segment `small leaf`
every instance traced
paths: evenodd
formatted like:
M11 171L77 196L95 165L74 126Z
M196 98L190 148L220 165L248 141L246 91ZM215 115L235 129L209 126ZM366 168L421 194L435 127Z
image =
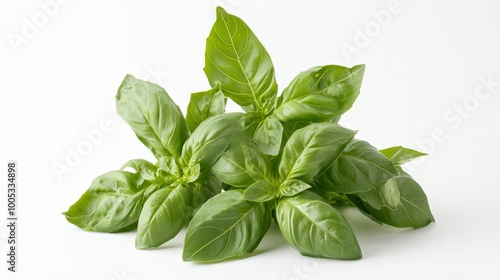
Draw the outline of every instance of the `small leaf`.
M191 132L193 132L200 123L210 117L222 114L225 112L225 106L226 102L224 96L224 95L220 89L220 87L217 83L214 88L204 92L200 92L191 94L189 103L187 109L186 121Z
M124 79L119 88L116 97L117 112L131 127L141 142L152 151L152 152L158 159L164 156L169 156L180 157L182 145L188 137L189 133L186 122L179 108L169 96L165 90L156 84L137 79L131 75L127 75Z
M299 179L306 183L311 183L316 175L319 174L331 165L342 152L355 135L354 131L344 128L337 124L331 123L319 123L309 125L294 132L287 142L285 146L279 162L279 174L281 182L292 179Z
M307 189L311 188L312 187L308 184L300 180L292 179L291 180L287 180L280 185L279 190L280 194L284 196L293 196Z
M261 203L257 203L245 200L241 191L237 190L231 190L222 193L210 199L204 204L200 208L194 216L188 227L184 244L183 261L209 262L218 261L229 258L243 256L253 252L270 226L271 220L271 215L269 210Z
M276 209L276 218L281 232L287 242L300 252L303 255L307 256L349 260L360 259L362 255L360 248L353 231L347 221L336 209L325 202L317 195L308 191L304 191L292 197L284 197L280 199Z
M192 193L187 186L182 184L175 187L169 187L156 191L146 202L139 218L136 240L136 248L143 249L157 247L171 239L177 235L187 222L193 210L192 201Z
M336 122L338 117L350 109L359 94L365 67L364 65L357 65L351 68L333 65L322 66L314 67L299 74L284 91L282 95L278 98L276 110L273 113L280 121L285 122L305 120L319 122L333 120Z
M394 165L399 166L411 161L415 159L416 158L427 155L428 154L424 153L414 150L400 146L394 146L396 147L385 148L387 149L380 150L380 152L393 162Z
M254 141L261 151L268 155L276 156L279 152L281 145L283 131L283 127L280 121L274 116L270 115L261 122L257 128L254 135Z
M397 180L395 178L391 178L384 184L379 187L380 195L386 207L393 209L397 208L400 202L400 192L399 192Z
M275 198L277 194L275 189L269 182L261 180L256 182L251 185L244 191L243 195L244 199L251 201L258 202L263 202L268 201Z
M122 171L126 168L131 168L133 169L140 174L142 178L150 182L155 181L156 177L156 169L155 165L145 160L141 159L136 159L126 162L120 169L120 171Z
M251 177L256 181L261 180L265 180L269 182L273 182L273 175L272 164L270 160L258 149L252 146L243 145L243 151L245 166L246 170Z
M157 171L156 175L157 177L168 178L173 178L174 180L180 178L182 174L175 158L167 156L164 156L160 158L156 164Z
M200 175L200 167L199 163L184 169L184 175L187 179L188 182L195 182L198 178Z
M407 227L420 228L426 226L432 222L434 222L434 218L431 212L426 195L418 183L407 174L405 173L395 178L400 194L400 203L396 209L392 210L386 207L383 207L379 210L375 209L369 205L365 204L370 213L379 220L385 223L393 226L402 228Z
M245 22L238 17L227 13L223 8L217 7L217 18L207 39L206 46L204 71L211 85L214 86L219 83L224 94L242 107L246 112L264 117L268 115L274 107L277 93L277 85L275 80L274 69L271 59L264 47Z
M180 160L181 165L185 167L192 166L199 164L202 177L208 172L212 166L225 151L233 134L243 129L244 121L244 117L242 113L229 113L211 117L201 123L185 143L182 150L182 154Z
M212 167L211 172L224 183L237 188L245 188L256 182L252 175L259 178L257 179L264 179L265 176L258 177L258 172L254 172L251 176L247 167L245 151L249 149L255 150L253 152L258 153L258 149L254 145L246 136L240 133L236 133L231 139L227 149ZM252 163L251 165L257 168L261 165ZM247 154L251 153L249 150ZM266 170L264 169L257 169L260 170ZM263 174L263 171L260 172Z

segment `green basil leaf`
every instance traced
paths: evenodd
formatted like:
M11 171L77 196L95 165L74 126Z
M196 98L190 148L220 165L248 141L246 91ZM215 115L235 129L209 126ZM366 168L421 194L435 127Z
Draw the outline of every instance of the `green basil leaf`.
M134 228L139 216L144 203L151 193L160 187L155 184L151 184L143 179L139 173L132 173L124 171L111 171L94 179L88 190L81 196L79 200L70 207L68 211L63 213L68 221L82 229L91 231L106 232L118 232L123 231L131 226Z
M385 207L392 209L396 209L400 202L400 193L398 189L397 183L395 180L396 177L393 177L387 181L387 182L368 191L364 192L354 193L364 201L366 205L369 205L374 208L379 210Z
M233 134L243 129L244 121L244 117L243 113L230 113L211 117L201 123L185 143L183 147L180 162L184 168L193 166L199 163L202 176L208 172L212 166L225 151Z
M270 226L271 220L271 214L264 204L245 200L241 191L237 190L231 190L222 193L210 199L204 204L200 208L194 216L188 227L184 244L183 261L209 262L216 261L234 257L242 256L253 252Z
M265 155L258 149L251 145L243 145L243 151L245 166L245 168L249 175L256 181L261 180L265 180L271 183L274 181L272 168L272 164L268 157Z
M283 132L283 127L281 123L277 118L272 115L270 115L261 122L257 128L254 135L254 141L261 151L269 155L276 156L280 150Z
M124 79L119 88L116 97L117 112L131 127L141 142L152 151L152 152L158 159L163 156L169 156L180 157L182 145L188 137L189 133L186 122L179 108L172 100L164 89L156 84L137 79L131 75L127 75Z
M400 146L395 146L393 147L392 147L380 150L381 153L393 162L394 165L399 166L411 161L415 159L416 158L427 155L428 154L424 153L414 150Z
M278 196L277 195L277 190L270 183L266 181L260 180L261 181L257 181L251 185L244 191L243 195L244 199L251 201L258 202L265 202L273 199Z
M393 177L399 175L399 173L390 160L389 160L374 147L367 142L355 139L349 143L343 152L327 171L317 178L314 185L322 189L342 193L350 193L367 192L383 184Z
M120 169L120 171L122 171L126 168L131 168L133 169L140 174L142 178L146 180L151 182L156 180L156 169L155 165L145 160L141 159L136 159L126 162Z
M258 150L248 138L241 133L236 133L231 139L227 149L212 167L212 173L224 183L237 188L245 188L256 182L252 175L257 177L258 172L254 172L251 176L249 173L246 164L244 151L251 148L255 154L258 154ZM248 164L256 167L262 166L260 164ZM258 177L258 179L264 179L263 177ZM247 150L247 155L250 153ZM257 159L260 163L262 161ZM265 169L259 169L264 171Z
M183 173L188 182L194 182L199 178L200 174L200 166L199 164L195 164L183 169Z
M307 256L351 260L356 259L360 259L362 255L360 248L353 231L345 218L333 207L327 203L319 196L309 191L305 191L291 197L282 197L279 201L276 208L276 219L283 236L289 243L303 255Z
M308 184L300 180L292 179L291 180L287 180L282 183L279 188L279 191L281 195L286 196L293 196L307 189L311 188L312 187Z
M224 94L242 107L246 112L264 117L268 115L274 107L277 93L277 85L275 80L274 67L269 55L259 40L243 20L226 12L223 8L217 7L217 18L207 39L205 57L205 65L204 70L212 87L219 83Z
M428 202L427 197L421 187L412 177L405 173L404 174L395 178L400 195L400 203L397 208L393 210L383 206L379 211L366 203L365 205L370 213L375 217L384 223L397 227L404 228L404 227L421 228L435 221L430 209Z
M314 67L299 74L284 91L282 95L278 98L277 107L273 114L282 122L305 120L315 121L319 122L331 120L341 115L351 108L354 102L359 94L365 67L364 65L357 65L351 68L334 65Z
M156 177L163 178L167 178L171 180L172 182L181 177L182 173L180 168L175 158L167 156L164 156L160 158L156 164L157 171L156 173Z
M193 210L192 199L193 195L191 191L186 185L181 184L175 187L170 186L159 190L152 194L146 202L140 215L136 239L135 244L137 249L143 249L157 247L175 237L181 230L187 222Z
M334 161L342 152L355 135L354 131L344 128L337 124L331 123L315 123L295 131L287 142L285 146L279 162L279 175L282 182L292 179L299 179L306 183L312 183L314 177L322 171L331 165Z
M187 109L186 121L191 132L195 130L201 122L205 120L209 117L219 115L225 113L225 107L226 101L224 95L220 89L220 87L218 84L213 88L204 92L200 92L191 94L189 103Z

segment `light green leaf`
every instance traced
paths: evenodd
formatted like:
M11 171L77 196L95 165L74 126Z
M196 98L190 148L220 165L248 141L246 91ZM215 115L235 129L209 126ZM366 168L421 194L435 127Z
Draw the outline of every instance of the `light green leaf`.
M355 135L354 131L344 128L337 124L331 123L315 123L307 126L294 132L287 142L285 146L279 162L279 174L281 182L292 179L299 179L306 183L312 183L315 176L329 167L342 152Z
M340 116L353 106L352 105L359 94L365 67L364 65L357 65L351 68L334 65L314 67L299 74L284 91L282 95L278 98L277 107L273 115L283 122L306 120L319 122L332 120L337 121L336 117Z
M180 168L175 158L167 156L165 156L160 158L156 164L157 172L156 171L156 176L160 178L169 178L175 180L181 177L182 173Z
M218 261L229 258L243 256L253 252L270 226L271 220L271 215L269 210L261 203L257 203L245 200L241 191L237 190L231 190L222 193L210 199L199 208L188 227L184 244L183 261L209 262Z
M424 153L414 150L400 146L395 146L393 147L392 147L380 150L380 152L393 162L394 165L399 166L411 161L415 159L416 158L427 155L428 154Z
M259 154L258 148L244 135L241 133L236 133L231 139L227 149L212 167L212 173L223 182L228 185L238 188L245 188L256 182L252 175L260 179L264 179L265 176L258 176L258 170L263 170L260 172L264 173L265 168L259 168L261 165L262 159L258 158L252 160L256 160L259 162L250 164L252 166L257 169L254 173L250 174L246 166L246 158L249 153ZM267 162L262 165L267 167ZM252 149L252 152L247 150ZM244 151L246 151L246 156Z
M245 168L249 175L256 181L260 180L264 180L271 183L274 181L273 174L273 169L272 171L273 166L271 162L266 155L265 155L258 149L251 145L243 145L243 154L244 156Z
M204 92L200 92L191 94L189 103L187 109L186 121L191 132L195 130L201 122L205 120L209 117L219 115L225 113L225 106L226 102L224 96L224 95L220 89L220 87L217 83L214 88Z
M177 235L187 222L193 211L192 199L193 195L190 189L185 185L182 184L175 187L170 186L157 191L149 197L144 206L139 219L136 239L135 244L137 249L143 249L157 247L168 241Z
M226 12L223 8L217 7L217 17L206 43L205 62L204 70L212 87L219 83L224 94L242 107L246 112L264 117L268 115L274 107L277 93L277 85L275 80L274 69L271 59L264 47L247 25L239 18Z
M183 167L190 167L199 164L200 166L201 178L208 172L212 166L225 151L233 134L243 129L244 121L243 113L230 113L211 117L201 123L185 143L183 147L180 162Z
M125 163L120 169L120 171L122 171L127 168L131 168L140 174L142 178L150 182L155 181L156 177L156 169L155 165L145 160L141 159L134 159Z
M258 202L263 202L268 201L277 197L277 191L274 186L272 186L269 182L261 180L257 181L251 185L244 191L243 195L244 199L251 201Z
M162 187L156 184L151 184L143 179L139 173L132 173L124 171L111 171L94 179L90 187L80 198L77 202L70 207L68 211L63 213L69 222L84 230L103 232L117 232L134 229L144 203L151 193Z
M299 251L303 255L307 256L351 260L360 259L362 255L360 248L353 231L347 221L338 211L323 200L317 195L309 191L305 191L291 197L282 197L276 207L276 219L282 234L289 244Z
M269 155L276 156L280 150L283 132L283 127L281 123L277 118L272 115L270 115L261 122L257 128L254 135L254 141L261 151Z
M293 196L307 189L311 188L312 187L308 184L300 180L292 179L291 180L287 180L280 185L279 190L280 194L283 196Z
M127 75L124 79L119 88L116 97L117 112L131 127L141 142L152 151L152 152L158 159L164 156L169 156L180 157L182 145L188 137L189 133L186 122L179 108L172 100L164 89L157 85L143 80L137 79L131 75Z

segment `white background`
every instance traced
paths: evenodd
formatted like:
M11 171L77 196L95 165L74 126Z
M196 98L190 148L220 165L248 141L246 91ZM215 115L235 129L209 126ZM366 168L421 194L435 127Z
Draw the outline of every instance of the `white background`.
M0 8L0 91L1 167L11 160L18 161L19 225L18 274L5 271L7 227L0 225L0 279L92 279L101 280L162 279L355 279L437 279L441 280L500 279L499 263L500 237L499 201L500 73L500 5L498 1L267 1L261 0L177 1L60 1L48 11L41 5L50 1L2 1ZM133 158L154 159L113 110L115 92L126 73L160 83L185 112L190 93L209 89L203 72L205 40L214 21L216 5L221 5L246 21L269 51L275 65L280 90L299 72L315 65L336 64L350 66L364 62L367 68L361 94L354 106L341 120L341 124L360 131L358 136L381 148L400 144L429 152L429 156L408 168L427 193L437 223L416 231L400 231L377 225L352 211L347 213L363 251L364 258L356 262L303 258L285 242L276 227L272 227L253 257L208 265L185 263L181 258L184 232L158 250L141 251L134 248L134 233L108 234L85 232L68 223L61 214L85 191L94 177L113 169ZM83 158L58 178L53 164L66 164L70 152L86 141L85 133L98 129L102 121L111 123L111 127ZM0 217L6 217L6 183L2 183Z

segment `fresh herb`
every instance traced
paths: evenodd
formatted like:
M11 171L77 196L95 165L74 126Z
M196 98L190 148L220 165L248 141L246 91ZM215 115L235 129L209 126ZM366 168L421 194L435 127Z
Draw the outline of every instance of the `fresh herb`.
M142 159L130 160L119 169L97 177L81 198L64 213L68 221L85 230L105 232L119 232L137 229L136 247L140 249L158 247L174 237L188 224L183 253L184 261L210 262L248 255L255 251L274 219L287 242L302 254L308 256L350 260L361 258L362 254L356 237L347 220L338 209L344 205L355 207L373 221L398 227L421 228L434 221L426 196L419 184L400 166L425 154L400 146L378 150L367 142L354 137L357 132L338 125L341 116L350 109L360 92L365 65L357 65L351 68L336 65L316 66L298 74L279 96L273 64L265 48L244 21L218 7L216 21L207 39L204 70L212 89L192 94L185 118L165 90L158 85L126 76L116 95L118 113L128 123L142 143L149 148L158 161L154 164ZM225 113L226 97L240 105L244 112Z

